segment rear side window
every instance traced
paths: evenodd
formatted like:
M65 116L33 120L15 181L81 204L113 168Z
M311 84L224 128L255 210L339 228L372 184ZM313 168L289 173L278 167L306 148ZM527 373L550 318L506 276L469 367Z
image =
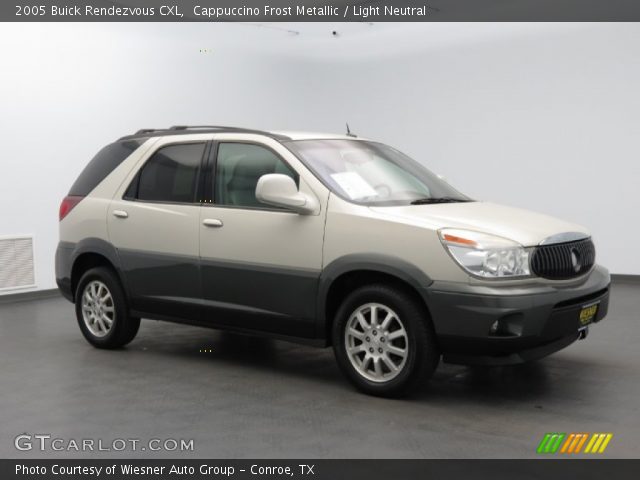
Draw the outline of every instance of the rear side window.
M76 180L68 193L72 196L86 196L143 143L145 139L140 139L115 142L106 146L95 155Z
M168 145L155 152L148 160L136 176L126 193L125 198L143 201L151 201L171 203L191 203L195 202L200 167L206 144L202 143Z

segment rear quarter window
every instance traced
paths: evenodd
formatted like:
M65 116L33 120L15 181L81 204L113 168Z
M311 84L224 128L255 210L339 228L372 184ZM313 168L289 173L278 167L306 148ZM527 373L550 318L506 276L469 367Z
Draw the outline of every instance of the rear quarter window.
M97 153L81 173L69 191L69 195L74 196L86 196L143 143L145 139L138 139L136 140L117 141L106 146Z

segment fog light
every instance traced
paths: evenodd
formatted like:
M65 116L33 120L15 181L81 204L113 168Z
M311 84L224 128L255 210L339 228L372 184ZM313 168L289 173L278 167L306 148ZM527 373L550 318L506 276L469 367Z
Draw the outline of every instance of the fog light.
M497 333L499 326L499 321L496 320L491 326L490 329L489 333L493 335L494 335Z
M513 313L504 316L492 323L489 330L489 335L493 336L512 337L521 336L523 329L523 322L524 318L522 313Z

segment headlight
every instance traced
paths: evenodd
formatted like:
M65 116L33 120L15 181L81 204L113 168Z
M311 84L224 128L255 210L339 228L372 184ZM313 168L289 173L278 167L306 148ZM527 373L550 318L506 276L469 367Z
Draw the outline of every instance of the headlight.
M441 229L439 233L441 241L459 265L473 275L485 278L513 278L530 276L529 257L529 251L517 242L504 238L488 234L466 230L452 229Z

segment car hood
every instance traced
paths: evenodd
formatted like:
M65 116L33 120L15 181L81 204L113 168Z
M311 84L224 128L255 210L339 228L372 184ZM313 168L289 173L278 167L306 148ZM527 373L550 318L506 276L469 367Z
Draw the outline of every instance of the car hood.
M387 217L391 217L435 229L446 228L456 228L474 230L496 235L513 240L525 246L533 246L553 235L569 232L590 233L584 227L549 216L521 209L485 202L466 202L460 203L414 205L391 207L371 207L372 211Z

